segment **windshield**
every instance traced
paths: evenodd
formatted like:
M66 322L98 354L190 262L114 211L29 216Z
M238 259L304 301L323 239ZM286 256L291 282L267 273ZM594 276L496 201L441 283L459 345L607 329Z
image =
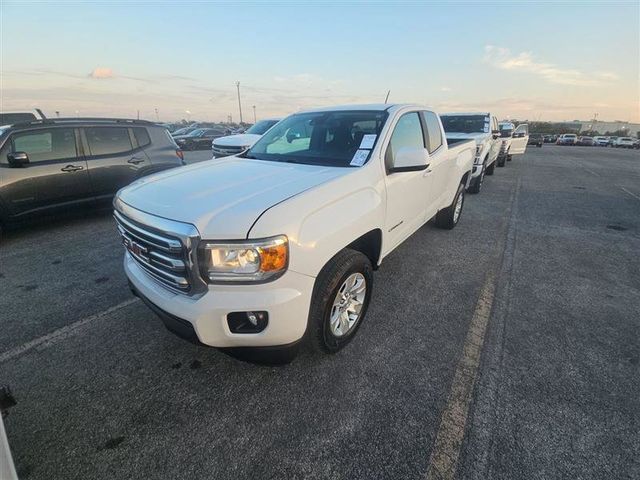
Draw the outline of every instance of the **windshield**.
M358 167L366 162L385 123L387 116L387 111L330 111L295 114L284 119L271 129L243 156L263 160L342 167L349 167L352 163Z
M206 130L202 129L196 129L188 134L188 136L192 137L196 137L201 136L204 132Z
M249 128L245 133L250 134L262 135L270 128L277 123L277 120L263 120L258 122Z
M490 120L489 116L479 115L456 115L448 116L441 116L441 118L445 132L450 133L489 133L490 127Z

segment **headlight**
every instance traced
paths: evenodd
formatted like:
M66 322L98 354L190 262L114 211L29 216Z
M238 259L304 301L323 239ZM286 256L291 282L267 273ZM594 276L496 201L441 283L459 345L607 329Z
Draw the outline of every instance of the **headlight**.
M237 282L261 282L273 279L285 272L288 265L288 240L286 236L281 235L264 239L256 240L221 242L202 242L200 248L200 268L203 278L210 283Z

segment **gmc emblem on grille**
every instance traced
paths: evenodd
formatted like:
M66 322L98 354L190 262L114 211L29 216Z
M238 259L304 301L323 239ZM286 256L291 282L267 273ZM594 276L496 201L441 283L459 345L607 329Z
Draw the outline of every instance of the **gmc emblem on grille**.
M143 257L148 253L148 249L142 245L129 238L125 236L123 239L123 243L126 249L136 256Z

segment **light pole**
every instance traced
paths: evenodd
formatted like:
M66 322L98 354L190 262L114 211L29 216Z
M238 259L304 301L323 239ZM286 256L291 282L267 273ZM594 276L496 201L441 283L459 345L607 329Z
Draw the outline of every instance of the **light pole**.
M242 112L240 94L240 83L238 80L236 83L238 100L240 124L242 124L243 121L242 116Z
M251 107L253 108L254 124L256 123L256 106L254 105Z

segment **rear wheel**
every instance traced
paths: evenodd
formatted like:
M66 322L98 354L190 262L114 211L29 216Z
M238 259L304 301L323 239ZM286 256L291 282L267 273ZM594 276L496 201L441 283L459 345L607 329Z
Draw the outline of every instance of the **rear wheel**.
M499 157L496 162L498 167L504 167L505 165L506 158L503 156L504 157Z
M465 186L461 183L459 186L453 201L451 205L437 213L435 221L436 226L443 229L453 229L457 224L461 215L464 203Z
M512 161L512 155L507 155L506 160L508 161Z
M334 353L345 347L352 339L364 319L371 296L373 284L373 270L370 260L363 253L349 249L344 249L331 259L318 276L314 290L309 317L309 339L314 350L327 353Z

